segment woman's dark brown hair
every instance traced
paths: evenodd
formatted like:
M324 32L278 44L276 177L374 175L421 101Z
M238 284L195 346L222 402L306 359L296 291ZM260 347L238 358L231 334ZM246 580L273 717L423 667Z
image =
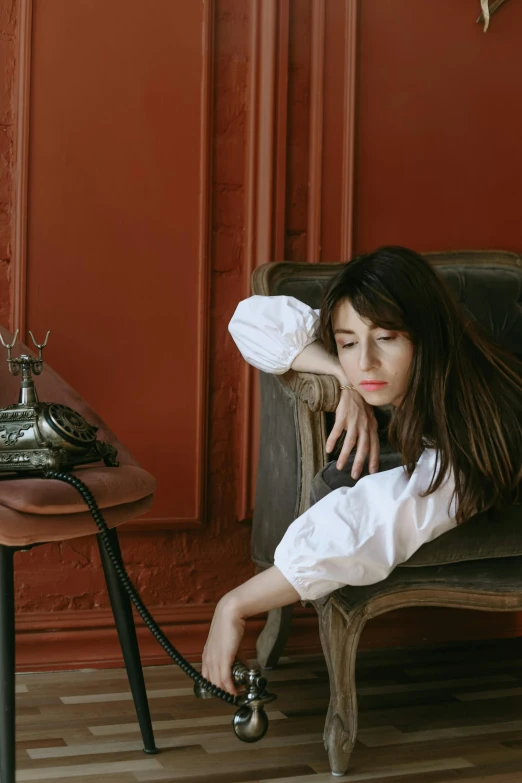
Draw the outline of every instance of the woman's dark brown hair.
M414 350L407 390L391 419L389 439L401 453L406 470L410 476L426 443L436 448L438 455L433 477L426 494L432 493L440 486L451 469L454 473L458 523L465 521L476 513L518 501L522 470L522 363L491 341L475 324L464 317L442 279L422 256L405 248L388 246L358 257L346 264L331 282L326 292L321 312L321 335L327 349L335 355L336 347L332 326L332 314L342 301L348 299L360 317L382 328L406 333L413 344Z

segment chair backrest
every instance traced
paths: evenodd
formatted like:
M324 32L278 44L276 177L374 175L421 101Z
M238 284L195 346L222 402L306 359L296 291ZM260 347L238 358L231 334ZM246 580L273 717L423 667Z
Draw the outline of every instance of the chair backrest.
M422 254L433 264L455 294L457 300L466 313L483 327L496 342L517 355L522 356L522 257L516 254L502 251L451 251ZM253 293L267 295L292 295L316 309L321 307L324 290L330 279L340 268L339 264L272 263L262 266L254 272L252 283Z

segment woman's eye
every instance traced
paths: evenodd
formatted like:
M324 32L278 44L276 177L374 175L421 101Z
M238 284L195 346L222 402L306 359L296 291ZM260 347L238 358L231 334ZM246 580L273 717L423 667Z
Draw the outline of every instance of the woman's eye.
M390 341L395 339L395 336L383 336L376 339L384 341Z
M342 347L343 349L347 349L352 348L355 344L354 342L350 342L350 343L343 344Z

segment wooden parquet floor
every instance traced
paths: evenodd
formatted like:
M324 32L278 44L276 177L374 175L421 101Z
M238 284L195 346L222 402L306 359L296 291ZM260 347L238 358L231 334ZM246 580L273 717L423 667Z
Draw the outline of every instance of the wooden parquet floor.
M375 783L478 783L522 783L522 639L428 649L362 652L359 656L358 679L360 718L358 740L347 776L332 779L322 741L322 731L328 702L328 678L322 657L283 658L279 668L269 673L270 687L279 697L270 707L270 729L263 741L249 746L238 741L229 726L233 709L218 700L197 700L192 694L191 682L175 667L151 667L145 672L159 755L144 756L124 670L83 671L18 675L17 682L17 781L70 781L74 783L148 783L154 781L185 783L322 783L334 781L371 781Z

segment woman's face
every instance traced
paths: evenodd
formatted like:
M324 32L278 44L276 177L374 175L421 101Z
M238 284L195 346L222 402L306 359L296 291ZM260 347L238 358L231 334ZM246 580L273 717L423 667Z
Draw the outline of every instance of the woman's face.
M346 376L369 404L380 406L388 404L398 405L406 392L413 353L413 346L406 334L377 327L361 318L352 306L349 300L344 300L334 311L332 322L339 360Z

